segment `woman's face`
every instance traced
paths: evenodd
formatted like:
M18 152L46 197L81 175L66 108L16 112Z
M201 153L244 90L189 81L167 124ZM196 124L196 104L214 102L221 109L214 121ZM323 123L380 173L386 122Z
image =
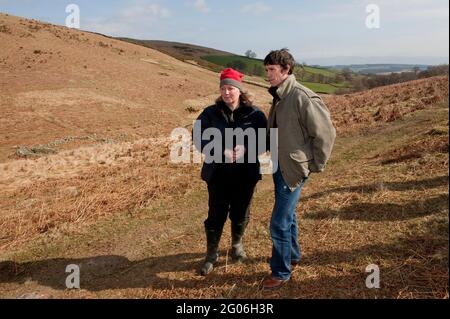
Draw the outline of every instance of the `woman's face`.
M232 106L235 107L239 105L239 100L241 93L239 89L231 85L224 85L220 88L221 94L221 96L223 100L228 106Z

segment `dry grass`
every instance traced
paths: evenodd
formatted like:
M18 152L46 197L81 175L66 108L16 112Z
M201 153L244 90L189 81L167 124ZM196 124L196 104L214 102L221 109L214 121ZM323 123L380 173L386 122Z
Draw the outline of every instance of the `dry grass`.
M437 77L413 81L406 83L383 87L367 91L349 95L339 96L327 96L324 98L333 115L333 120L337 127L339 133L351 132L357 129L366 128L381 122L391 122L403 118L408 115L417 111L430 108L440 103L445 103L448 98L448 76Z
M259 184L253 205L251 223L245 238L249 261L243 265L232 264L226 258L229 249L230 233L227 225L221 244L221 259L215 271L206 278L199 276L197 270L203 258L204 246L202 224L207 208L207 194L198 177L198 166L157 168L165 178L172 177L175 183L159 185L164 190L154 197L139 188L131 189L130 184L141 185L148 190L156 175L145 175L144 179L132 184L130 178L138 178L131 165L120 174L104 170L103 175L117 182L90 189L91 197L82 201L91 211L76 228L50 231L40 236L37 243L21 245L5 254L12 261L0 263L4 273L1 277L3 296L18 296L34 290L44 297L87 298L448 298L448 154L442 152L442 139L447 133L440 128L447 120L444 108L420 112L404 121L397 121L369 134L340 137L326 173L313 177L306 187L298 210L303 261L293 274L293 279L280 290L269 292L261 290L261 281L269 270L267 262L271 246L268 228L273 200L271 180L268 176ZM76 263L83 267L82 290L64 291L65 265ZM381 288L372 290L365 287L366 266L377 263L381 272ZM401 155L395 150L417 150L420 146L421 157L381 164L382 159ZM124 188L138 197L127 196ZM23 286L27 278L32 278L32 283ZM115 196L108 197L111 190L117 191ZM100 198L109 200L103 207ZM136 213L126 214L130 209Z
M186 192L188 188L188 181L180 181L187 172L186 168L179 167L175 168L168 165L168 141L140 140L134 143L125 143L110 147L112 151L109 157L103 152L96 155L104 155L97 159L97 165L89 165L90 158L71 163L66 160L57 170L59 174L54 176L49 173L57 158L64 158L66 154L57 155L52 159L46 161L49 165L36 165L23 173L22 184L16 175L15 183L20 186L14 187L3 193L2 213L0 219L3 231L0 240L1 248L5 249L13 245L19 244L39 233L45 233L53 228L65 225L85 225L98 219L118 212L131 214L143 207L147 206L150 201L163 199L168 196ZM100 147L100 151L92 147L90 156L95 158L95 153L101 151L105 147ZM38 176L33 180L29 181L33 174ZM9 164L9 170L13 170L13 164Z

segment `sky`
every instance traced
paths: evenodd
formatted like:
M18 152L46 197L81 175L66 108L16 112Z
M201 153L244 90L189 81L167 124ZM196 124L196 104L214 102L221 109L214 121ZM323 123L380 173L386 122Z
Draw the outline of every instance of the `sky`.
M280 0L276 1L260 0L245 1L241 0L96 0L0 0L0 12L61 25L65 25L67 16L66 7L70 4L76 4L80 11L80 29L97 32L112 36L119 36L140 39L174 41L199 45L243 55L248 50L254 51L258 58L263 58L272 50L287 47L299 63L326 65L360 63L399 63L430 64L449 63L449 0Z

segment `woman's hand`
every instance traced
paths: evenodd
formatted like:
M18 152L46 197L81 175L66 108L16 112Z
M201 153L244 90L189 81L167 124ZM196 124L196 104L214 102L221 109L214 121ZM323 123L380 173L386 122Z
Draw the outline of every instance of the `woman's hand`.
M237 161L245 155L246 147L242 145L237 145L234 150L234 161Z
M233 163L237 161L243 157L245 155L246 149L243 145L237 145L234 150L226 149L225 148L224 154L227 160L226 162Z
M225 149L224 154L226 158L226 162L229 163L233 163L235 161L234 156L234 151L233 151L229 149Z

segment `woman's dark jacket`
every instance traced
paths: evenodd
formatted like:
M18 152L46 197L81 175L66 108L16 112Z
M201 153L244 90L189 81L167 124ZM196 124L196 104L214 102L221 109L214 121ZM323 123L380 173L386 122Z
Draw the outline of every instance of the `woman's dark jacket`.
M203 152L206 145L212 141L214 137L208 139L203 136L204 131L209 128L215 128L219 130L221 134L221 141L222 146L220 150L222 154L220 163L214 161L211 163L204 162L202 169L201 176L203 180L209 183L214 179L237 179L241 181L246 180L251 183L261 179L260 168L260 164L257 156L252 159L249 156L249 147L255 147L256 155L266 152L265 146L258 149L258 142L261 138L265 141L267 126L267 119L263 112L256 106L249 106L242 104L232 112L222 101L205 108L196 121L197 130L200 126L201 138L196 138L195 133L196 129L194 127L194 144L199 151ZM249 144L249 138L245 135L244 144L246 152L244 159L244 163L226 163L223 153L225 149L225 129L227 128L235 130L240 128L245 132L249 127L254 130L256 139ZM233 140L233 149L236 145L236 137ZM210 153L214 157L216 149ZM265 136L259 136L262 132Z

